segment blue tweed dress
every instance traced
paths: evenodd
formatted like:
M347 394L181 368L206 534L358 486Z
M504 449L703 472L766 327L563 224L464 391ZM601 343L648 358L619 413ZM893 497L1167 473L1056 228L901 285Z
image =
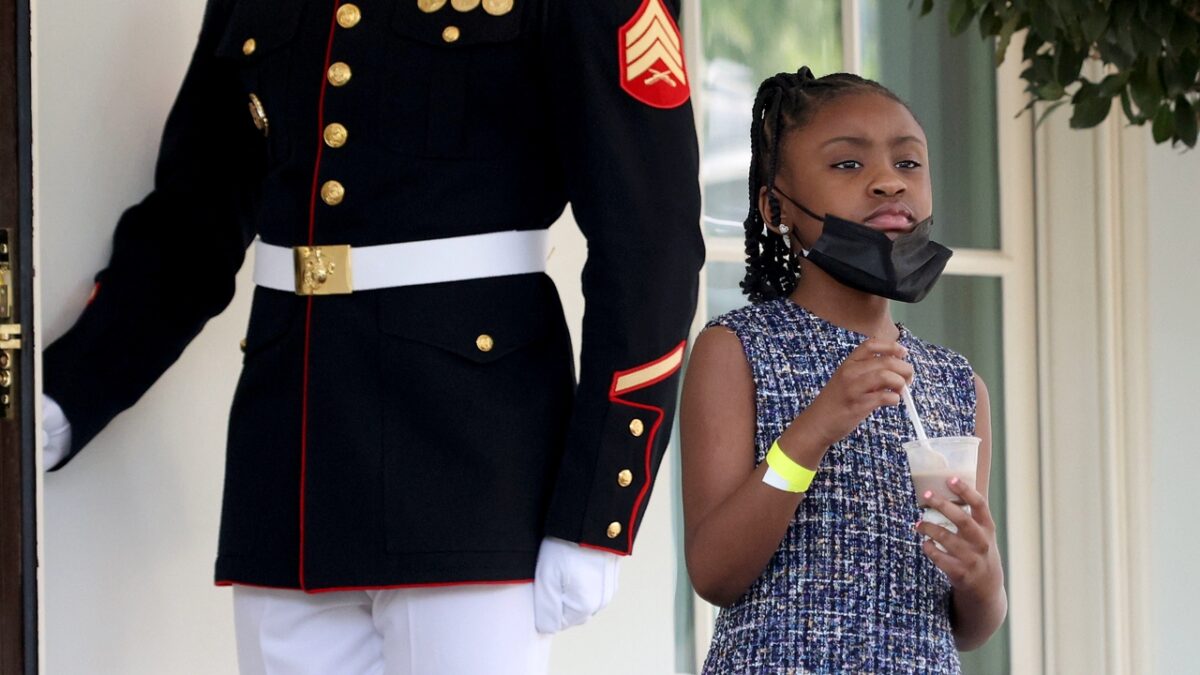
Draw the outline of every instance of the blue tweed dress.
M950 582L920 550L921 536L913 529L921 514L901 444L915 435L901 406L877 409L848 437L830 448L778 549L759 578L737 602L719 613L703 673L958 673L961 669L950 628ZM835 326L785 298L740 308L708 324L724 326L738 336L751 367L756 393L757 425L754 462L761 463L771 444L813 399L848 355L866 336ZM975 402L973 371L965 358L947 349L919 340L901 325L900 341L908 350L916 372L912 393L930 436L974 435Z

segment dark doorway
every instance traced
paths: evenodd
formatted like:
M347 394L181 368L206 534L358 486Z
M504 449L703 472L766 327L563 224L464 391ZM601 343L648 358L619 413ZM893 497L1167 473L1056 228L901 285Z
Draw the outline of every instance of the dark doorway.
M37 671L36 520L34 447L35 443L32 320L32 187L30 73L30 16L28 0L0 0L0 673L34 675Z

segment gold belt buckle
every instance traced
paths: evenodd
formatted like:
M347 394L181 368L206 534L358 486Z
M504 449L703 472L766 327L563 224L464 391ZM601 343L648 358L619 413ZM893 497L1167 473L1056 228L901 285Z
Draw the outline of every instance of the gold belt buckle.
M328 245L326 246L302 246L294 247L294 263L296 287L296 294L303 296L347 294L352 293L350 257L351 245Z

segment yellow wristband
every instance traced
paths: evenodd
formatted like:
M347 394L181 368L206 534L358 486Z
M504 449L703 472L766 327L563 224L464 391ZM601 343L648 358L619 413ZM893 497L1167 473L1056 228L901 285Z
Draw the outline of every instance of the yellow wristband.
M806 492L817 472L797 463L784 453L784 452L775 440L766 456L765 460L769 468L776 474L784 479L788 486L786 490L790 492L799 493Z

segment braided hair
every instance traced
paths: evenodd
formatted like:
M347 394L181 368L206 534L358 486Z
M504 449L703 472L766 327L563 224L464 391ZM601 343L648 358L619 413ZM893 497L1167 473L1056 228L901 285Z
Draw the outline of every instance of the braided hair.
M793 254L788 237L774 236L766 227L759 208L759 195L762 187L767 186L767 198L773 225L777 227L781 224L780 202L775 193L775 182L778 171L781 140L787 133L805 126L821 106L848 94L871 93L879 94L908 107L897 95L879 83L848 73L836 73L816 78L806 65L794 73L780 73L762 81L754 101L751 134L751 164L749 174L749 212L744 222L745 234L746 272L740 287L753 304L787 296L795 288L800 270L799 259Z

